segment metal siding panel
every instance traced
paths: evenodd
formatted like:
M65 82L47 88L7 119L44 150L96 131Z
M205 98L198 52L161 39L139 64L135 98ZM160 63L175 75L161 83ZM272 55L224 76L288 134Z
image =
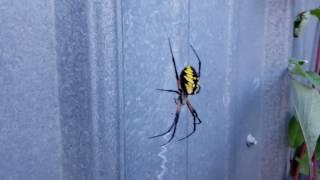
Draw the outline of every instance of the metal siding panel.
M155 88L171 88L175 89L175 83L173 66L171 60L167 37L171 38L175 55L179 69L182 70L182 64L187 62L187 57L184 49L188 48L187 24L188 18L188 7L187 2L157 1L123 1L123 26L124 80L124 106L125 110L124 114L126 170L126 179L186 179L186 143L173 143L165 147L159 147L166 140L162 138L150 140L147 137L161 132L166 130L173 120L173 115L175 108L172 94L156 92ZM183 111L180 120L177 136L182 136L185 131L183 120L186 118Z
M290 47L292 32L287 30L292 29L291 9L292 1L288 0L279 1L275 0L268 0L266 4L265 35L264 33L265 45L265 60L263 66L263 72L264 80L262 84L263 100L262 104L263 112L261 116L263 122L260 124L261 134L261 145L259 146L260 162L260 179L270 179L270 175L272 172L272 179L284 179L286 175L286 171L287 143L286 131L287 133L288 105L288 80L287 76L288 58L290 55Z
M99 1L90 1L88 5L89 7L89 24L90 54L91 86L92 92L91 91L93 133L94 165L94 180L113 179L120 179L120 156L119 152L120 148L119 135L120 131L119 104L119 96L118 85L121 81L118 75L118 68L122 61L118 61L117 19L117 10L116 12L117 2L113 0L103 0Z
M87 15L88 17L88 7L85 1L71 0L55 0L55 18L56 38L57 46L56 46L59 82L59 95L60 117L62 137L63 169L63 178L70 180L93 179L93 162L92 125L91 89L89 54L89 41Z
M203 122L198 127L198 132L188 139L188 156L189 160L188 169L188 179L224 179L228 174L228 158L230 145L228 141L229 137L231 121L230 117L232 95L233 93L231 88L233 84L231 77L233 69L232 68L231 49L233 45L227 40L233 40L230 34L234 29L231 28L233 9L233 5L231 1L210 1L204 0L200 1L191 1L190 8L190 43L197 49L203 65L201 79L201 93L191 98L194 105L197 109L199 115ZM189 59L195 61L193 53Z
M53 1L47 1L37 0L24 3L14 0L1 0L0 5L0 101L0 141L1 145L0 152L0 179L7 180L42 179L55 180L61 178L61 137L59 117L58 88L56 66L55 42L54 35L55 31L54 16L54 5Z
M212 179L281 179L285 173L287 147L286 143L287 83L285 75L290 48L292 16L291 5L298 9L311 7L315 4L290 4L288 0L277 0L237 2L232 0L166 1L95 0L91 1L57 0L48 2L34 1L25 5L15 1L0 1L0 46L0 84L4 87L0 92L0 119L1 123L0 142L6 145L0 152L3 158L0 162L0 179L129 179L203 180ZM179 71L188 64L197 66L197 62L189 46L193 45L202 59L201 93L190 98L203 122L192 137L182 142L174 142L191 130L192 118L186 107L182 110L176 137L168 146L160 147L167 137L150 140L146 137L162 132L167 129L173 120L175 111L174 94L156 92L156 88L175 89L174 71L167 40L170 36ZM293 54L306 58L314 58L314 48L304 48L315 37L307 36L294 41ZM245 147L245 138L250 132L258 139L258 145L251 148ZM315 32L314 24L304 30L307 34Z
M259 142L261 138L259 125L262 123L263 119L259 118L263 112L262 105L262 83L264 79L262 75L264 58L264 38L262 38L265 32L264 30L265 12L265 1L248 1L245 3L239 3L236 10L235 17L236 25L232 28L238 28L237 38L232 41L236 44L233 57L234 81L234 87L232 88L234 92L234 98L232 102L234 110L232 114L233 128L230 143L232 143L231 150L231 156L230 160L232 179L259 179L261 168L259 158L259 146L261 146L260 142L256 147L248 148L246 145L246 137L251 133Z

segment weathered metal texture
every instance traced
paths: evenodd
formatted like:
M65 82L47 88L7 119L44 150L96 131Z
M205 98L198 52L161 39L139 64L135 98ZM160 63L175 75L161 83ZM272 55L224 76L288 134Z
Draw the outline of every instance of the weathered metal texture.
M287 151L286 146L287 84L285 76L288 58L290 54L291 26L292 21L291 8L293 4L288 0L244 1L220 0L183 1L103 0L82 1L74 0L53 0L45 2L37 0L23 4L17 1L2 0L0 4L0 76L1 91L0 106L0 142L2 146L0 150L0 179L66 179L70 180L93 179L99 180L108 179L134 180L139 179L197 179L201 180L214 179L256 180L261 179L282 179L285 175ZM186 107L182 110L175 140L164 148L160 146L168 137L150 140L146 137L162 132L168 128L172 121L175 108L174 94L157 92L156 88L175 88L174 71L171 60L167 37L171 38L174 53L179 71L189 63L196 67L197 61L189 46L193 45L202 59L201 90L200 94L190 98L203 122L198 128L196 133L185 141L179 142L174 141L191 131L191 116ZM257 138L258 144L250 148L246 147L245 140L249 133Z
M57 69L55 45L55 30L53 5L53 1L31 1L27 3L23 3L17 0L1 0L0 5L0 97L0 174L0 179L6 180L29 179L61 179L62 164L61 157L61 128L59 120L59 111Z

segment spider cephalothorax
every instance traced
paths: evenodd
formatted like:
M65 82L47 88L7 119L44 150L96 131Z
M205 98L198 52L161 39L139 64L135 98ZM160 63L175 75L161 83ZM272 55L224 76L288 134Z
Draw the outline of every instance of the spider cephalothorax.
M172 60L174 67L177 85L178 90L162 89L157 89L157 90L176 93L178 97L179 98L175 99L176 107L176 111L174 120L169 129L165 132L161 134L155 136L149 137L152 138L163 136L171 132L172 131L171 137L169 139L164 145L168 144L174 137L179 118L181 107L186 104L193 117L193 131L183 138L179 139L179 141L180 141L187 138L193 134L196 130L196 125L201 123L201 121L196 111L193 107L188 99L188 95L191 95L198 94L200 90L200 85L199 83L201 67L201 61L197 53L191 44L190 46L196 56L198 60L199 65L198 74L196 71L191 65L186 66L181 72L179 77L178 74L175 61L172 50L170 39L169 40L169 44Z

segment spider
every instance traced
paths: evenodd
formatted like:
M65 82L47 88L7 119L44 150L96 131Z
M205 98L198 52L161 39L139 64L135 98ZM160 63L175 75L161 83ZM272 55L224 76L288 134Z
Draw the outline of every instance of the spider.
M179 78L176 66L175 59L173 53L170 39L168 39L173 64L175 72L175 76L178 90L164 89L158 89L156 90L162 91L176 93L179 97L174 99L176 106L176 111L174 120L168 130L161 134L149 137L150 138L154 138L163 136L171 132L172 131L171 137L169 139L166 143L161 146L163 146L169 143L174 137L176 132L176 128L178 123L181 107L186 104L193 117L193 129L191 133L177 141L181 141L191 136L196 130L196 125L201 123L201 121L194 107L193 107L188 99L188 95L192 95L197 94L200 92L200 86L199 82L201 69L201 61L196 51L191 44L190 46L198 61L198 69L199 75L196 71L191 65L187 65L181 72Z

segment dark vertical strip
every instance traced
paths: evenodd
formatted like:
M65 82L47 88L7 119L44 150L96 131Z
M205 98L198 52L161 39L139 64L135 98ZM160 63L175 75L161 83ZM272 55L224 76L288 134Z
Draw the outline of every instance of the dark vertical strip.
M95 167L94 171L96 180L113 179L120 179L119 147L118 98L117 81L118 83L117 66L117 43L116 0L101 0L88 3L90 8L88 21L90 26L89 30L90 42L90 56L92 80L92 91L91 95L92 99L92 107L93 109L92 120L94 132L93 138L94 144L94 163Z
M286 171L285 165L286 163L287 151L286 134L288 114L288 82L286 70L288 64L287 59L289 56L289 41L292 32L287 30L292 28L292 21L290 17L291 5L292 1L288 0L281 1L273 0L266 1L265 16L265 31L264 35L265 43L265 57L263 73L264 77L263 86L263 112L261 116L263 120L260 126L263 139L260 140L260 152L264 154L259 157L260 167L260 179L270 179L270 172L272 172L272 178L286 179L285 175Z
M125 129L125 108L124 104L125 100L124 89L124 58L123 47L124 43L123 36L123 9L122 0L116 0L116 4L117 30L117 75L118 79L117 84L118 97L117 95L118 101L117 99L118 105L118 112L119 134L119 157L120 167L119 165L120 171L120 180L125 180L126 178L126 150Z
M89 52L87 13L87 6L86 1L68 0L55 0L55 17L56 39L56 47L58 71L60 118L62 138L63 179L73 180L93 179L92 172L92 143L91 138L92 134L91 115L90 83Z
M320 62L316 59L320 58L320 48L319 50L320 44L319 29L319 25L320 25L318 22L316 26L316 30L315 32L313 41L312 46L312 52L311 56L312 60L311 67L316 67L315 68L315 72L318 72L319 73L320 68L319 64ZM310 68L312 69L314 68Z
M227 1L229 11L228 15L227 38L227 59L226 68L228 69L225 73L225 84L224 95L225 99L226 109L225 115L227 123L226 122L226 127L229 131L227 134L226 141L225 154L224 175L226 180L237 179L234 175L235 169L237 168L235 163L236 157L236 143L238 140L237 133L234 133L237 127L237 123L233 120L239 117L235 114L237 109L236 97L237 87L237 80L239 77L235 74L238 74L239 60L238 56L241 54L237 50L239 47L238 39L239 41L239 32L238 28L240 24L240 17L239 4L237 1L229 0Z
M191 37L189 36L191 36L190 31L191 33L190 28L190 6L191 2L190 1L192 0L188 0L188 5L187 12L188 10L187 17L188 15L187 30L187 35L188 41L187 41L188 43L187 48L188 46L188 51L187 49L188 54L187 56L188 64L190 64L190 46L191 40L190 42ZM189 173L189 139L187 139L186 148L186 180L190 179L189 178L188 171ZM187 120L186 131L188 134L188 128L190 123L189 122L191 121L191 117L188 117Z

